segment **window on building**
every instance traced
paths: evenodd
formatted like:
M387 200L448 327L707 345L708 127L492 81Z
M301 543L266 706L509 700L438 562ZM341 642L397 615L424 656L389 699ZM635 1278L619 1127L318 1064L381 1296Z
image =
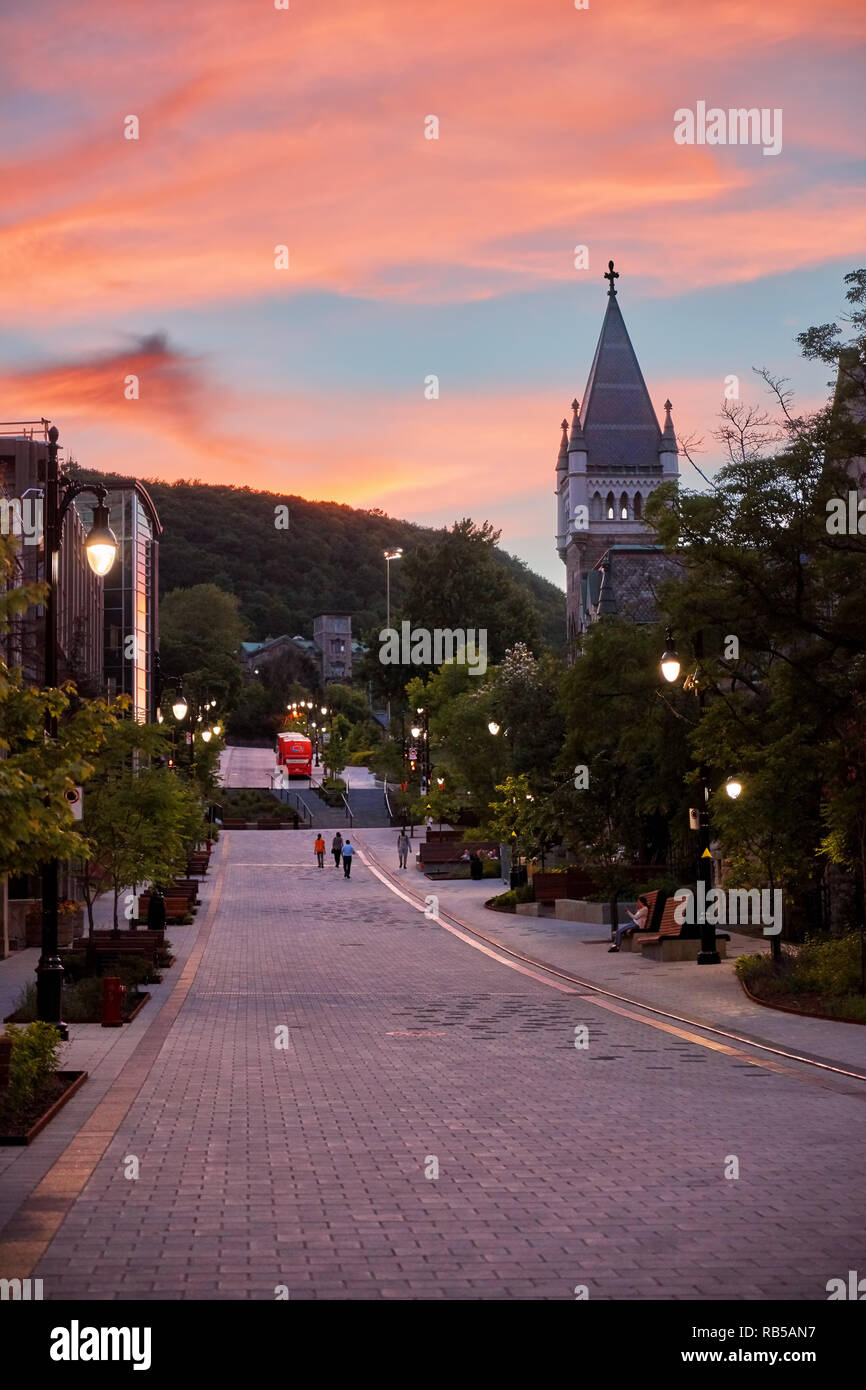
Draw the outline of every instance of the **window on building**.
M623 493L620 499L620 519L625 520L629 519L628 499L627 494Z
M635 520L640 520L642 516L642 500L641 495L639 492L635 494L633 506L633 514Z
M602 500L599 492L597 490L591 499L590 512L591 521L600 521L603 515L602 506Z
M613 520L615 515L615 505L613 493L611 491L607 496L605 507L607 519Z

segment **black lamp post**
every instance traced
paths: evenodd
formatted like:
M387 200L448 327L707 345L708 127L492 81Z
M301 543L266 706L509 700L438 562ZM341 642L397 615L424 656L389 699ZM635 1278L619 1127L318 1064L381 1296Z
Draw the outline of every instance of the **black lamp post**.
M85 492L93 494L97 500L91 529L86 539L87 559L94 573L102 577L112 568L117 551L117 541L109 526L109 510L105 503L106 491L104 487L77 482L60 474L58 464L58 429L52 425L48 432L48 448L45 470L44 505L45 575L48 589L45 601L45 643L44 684L47 689L56 688L58 681L58 604L59 560L64 520L75 498ZM56 1026L64 1040L68 1036L68 1027L61 1021L62 1005L63 966L58 955L58 862L55 857L42 866L42 931L40 959L36 969L37 985L37 1019ZM48 743L56 743L58 731L57 717L49 712L45 719L45 733Z
M708 767L702 762L699 766L699 806L697 810L697 824L699 849L698 878L704 885L704 904L712 885L712 859L709 848L710 842L709 800L710 794L710 777ZM693 646L696 668L692 676L687 678L684 687L693 690L697 696L700 720L705 707L706 695L700 664L703 657L703 634L699 631L694 638ZM701 923L701 948L696 963L703 965L721 963L716 941L715 925L707 920L704 906ZM666 633L666 647L660 662L661 674L671 685L679 678L681 666L670 626Z
M419 708L415 711L421 718L421 722L413 725L411 732L413 739L421 740L421 753L422 773L424 781L424 794L428 792L431 772L429 741L429 717L426 709Z

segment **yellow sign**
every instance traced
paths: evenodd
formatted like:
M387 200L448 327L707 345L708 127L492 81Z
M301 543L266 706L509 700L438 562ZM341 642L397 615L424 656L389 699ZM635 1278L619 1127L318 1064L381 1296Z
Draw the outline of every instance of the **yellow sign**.
M702 853L701 858L711 858L713 857L709 849L707 847Z

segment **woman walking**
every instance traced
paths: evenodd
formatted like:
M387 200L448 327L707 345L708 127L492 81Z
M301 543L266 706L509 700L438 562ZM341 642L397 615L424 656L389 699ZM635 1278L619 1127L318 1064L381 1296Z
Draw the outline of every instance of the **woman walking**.
M338 830L332 840L331 851L334 858L335 867L339 868L341 863L343 848L343 841L341 833Z

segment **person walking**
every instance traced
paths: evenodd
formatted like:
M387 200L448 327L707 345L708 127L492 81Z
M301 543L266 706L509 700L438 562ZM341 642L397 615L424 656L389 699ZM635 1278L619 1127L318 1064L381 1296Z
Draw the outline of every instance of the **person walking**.
M319 868L323 868L324 855L326 847L324 839L320 831L315 841L315 850Z
M404 871L407 867L407 859L410 846L410 840L403 829L398 837L397 841L399 868Z
M343 841L341 833L338 830L333 838L331 849L334 859L335 867L339 869L342 856L343 848Z
M343 845L342 853L344 873L345 878L349 880L351 872L352 858L354 854L354 849L348 838Z

